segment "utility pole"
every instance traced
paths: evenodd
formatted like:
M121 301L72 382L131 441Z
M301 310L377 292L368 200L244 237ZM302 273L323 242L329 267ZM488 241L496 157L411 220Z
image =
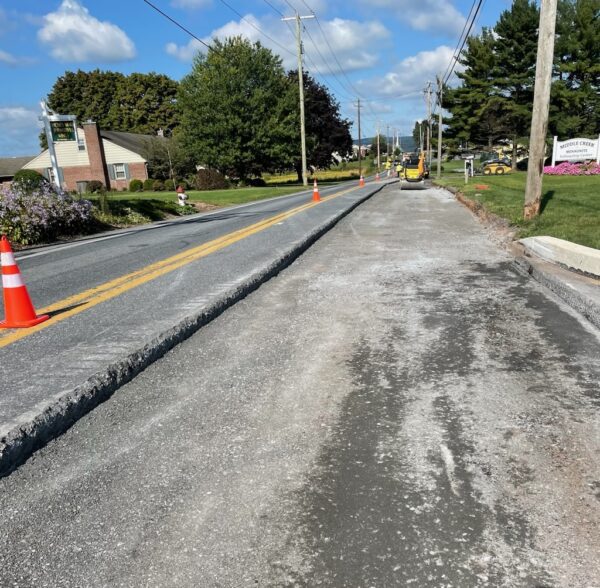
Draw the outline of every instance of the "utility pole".
M362 177L362 165L361 142L361 118L360 113L361 107L360 98L357 98L357 102L356 104L358 115L358 154L359 172L359 176Z
M432 91L431 86L431 82L428 82L426 90L427 104L427 160L430 168L431 164L431 102L431 97Z
M526 189L523 214L525 219L531 219L539 215L542 189L543 166L545 157L545 145L548 122L548 116L554 48L554 43L557 8L557 0L541 0L538 40L538 47L531 128Z
M387 125L386 130L386 142L387 148L386 148L388 160L390 159L390 131L389 133L390 127L391 126Z
M441 168L442 146L442 114L443 92L443 85L441 77L438 74L437 78L438 92L438 105L439 109L438 118L438 138L437 161L437 168L436 177L439 179L441 176Z
M308 182L307 173L307 160L306 151L305 120L304 97L303 72L302 54L303 50L301 38L301 20L315 18L314 14L306 16L300 16L297 11L294 17L283 17L282 21L296 20L296 34L298 61L299 100L300 106L301 138L302 175L303 185L307 186Z
M377 171L379 174L380 170L380 130L379 121L377 121Z

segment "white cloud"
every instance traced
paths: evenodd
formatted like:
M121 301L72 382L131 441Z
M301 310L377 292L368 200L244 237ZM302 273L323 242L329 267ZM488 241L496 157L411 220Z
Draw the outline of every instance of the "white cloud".
M416 30L441 32L454 35L460 34L466 19L455 7L450 0L410 0L370 0L369 4L393 11L402 21L407 23Z
M0 135L0 156L23 155L37 154L40 151L38 137L41 126L41 124L38 120L39 113L37 111L20 106L13 107L0 107L0 127L3 131Z
M37 34L40 41L50 47L52 56L59 61L70 62L84 62L91 61L114 62L132 59L135 55L135 48L133 43L120 27L106 21L102 22L92 16L84 6L75 0L63 0L57 11L44 16L44 25Z
M22 65L29 65L35 62L34 58L24 57L18 57L0 49L0 64L4 64L12 67L16 67Z
M453 55L454 49L443 45L431 51L423 51L402 60L390 71L383 76L358 82L358 85L369 89L381 97L402 96L407 95L411 96L422 90L428 81L435 81L436 75L444 73ZM460 69L459 65L456 69Z
M364 22L336 18L330 21L322 21L321 25L328 42L335 53L343 71L348 72L372 67L378 60L377 54L365 48L357 47L357 38L377 39L380 46L384 47L391 34L382 24L376 21ZM278 20L267 18L260 20L248 13L243 20L228 22L203 40L210 45L215 37L221 39L234 36L242 36L253 42L259 41L282 57L284 68L289 69L297 69L296 45L293 31ZM315 67L324 76L332 71L338 74L340 67L332 56L319 28L311 25L308 20L305 24L310 34L303 34L303 41L306 57L305 68L315 75ZM167 53L183 61L190 61L197 51L206 51L205 47L195 39L182 46L170 42L166 47ZM264 36L260 31L264 31L271 39Z
M197 9L206 7L212 4L212 0L172 0L171 5L178 8L191 9Z

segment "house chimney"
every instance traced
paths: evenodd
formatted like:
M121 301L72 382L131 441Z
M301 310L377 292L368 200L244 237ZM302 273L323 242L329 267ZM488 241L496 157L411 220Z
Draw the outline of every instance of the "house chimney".
M83 124L85 139L90 165L90 180L96 180L101 181L106 188L110 188L108 172L104 150L99 128L96 122L88 121Z

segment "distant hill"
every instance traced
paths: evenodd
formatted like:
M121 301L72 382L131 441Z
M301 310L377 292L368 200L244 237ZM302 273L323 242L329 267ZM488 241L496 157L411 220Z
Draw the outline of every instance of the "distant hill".
M400 141L401 147L403 151L416 151L416 146L414 140L412 136L401 136ZM376 141L376 137L363 137L361 143L362 145L369 146L375 141ZM358 144L358 138L352 138L353 144Z

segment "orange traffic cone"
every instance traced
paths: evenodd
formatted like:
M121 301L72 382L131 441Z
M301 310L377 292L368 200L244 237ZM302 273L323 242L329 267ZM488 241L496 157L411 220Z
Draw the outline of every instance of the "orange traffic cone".
M5 316L5 320L0 322L0 328L22 328L34 326L48 319L48 315L37 316L29 295L22 279L20 271L15 261L9 242L3 235L0 241L0 261L2 268L2 281Z
M378 172L377 173L375 179L375 181L378 181L376 182L380 181L380 176Z
M359 187L364 187L365 185L365 181L363 176L361 174L359 182Z
M316 202L322 201L321 200L317 183L317 179L315 177L314 181L313 194L312 200Z

